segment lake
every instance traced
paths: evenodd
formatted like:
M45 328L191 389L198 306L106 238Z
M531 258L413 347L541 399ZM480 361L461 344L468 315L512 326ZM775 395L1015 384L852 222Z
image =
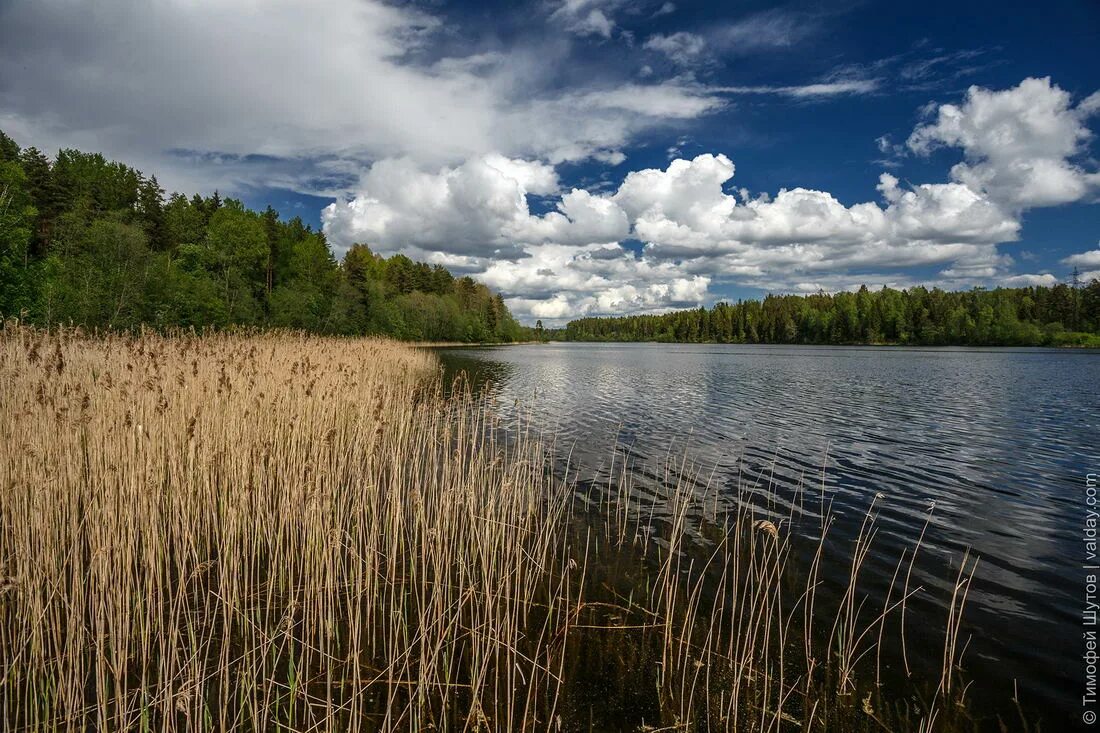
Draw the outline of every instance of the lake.
M912 547L935 501L935 510L913 575L928 591L912 612L910 650L918 669L938 666L947 603L962 553L968 548L981 557L962 627L971 637L963 665L974 681L970 691L979 711L1003 710L1016 691L1025 710L1055 730L1079 721L1085 679L1082 638L1086 588L1086 475L1100 472L1100 353L1070 350L555 343L438 351L449 374L464 370L484 390L509 425L524 416L555 438L560 455L571 451L570 464L581 480L605 478L615 454L632 462L642 481L661 481L658 466L667 456L687 453L729 498L746 480L766 482L781 496L794 496L800 487L826 491L840 519L834 541L849 548L872 497L881 492L875 554L866 570L869 593L881 592L890 582L903 547ZM839 588L848 578L843 560L824 579Z

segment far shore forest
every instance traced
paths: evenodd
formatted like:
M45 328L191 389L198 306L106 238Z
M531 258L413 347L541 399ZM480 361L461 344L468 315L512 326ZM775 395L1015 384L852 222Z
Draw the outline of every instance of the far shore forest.
M577 319L560 329L529 328L516 322L501 296L467 276L457 277L441 266L415 262L400 254L385 258L357 243L337 262L323 234L296 217L284 221L272 207L256 213L230 197L166 194L154 177L96 154L64 149L52 159L33 147L24 149L0 131L0 318L14 317L39 326L73 325L104 330L253 327L288 328L331 335L380 335L408 341L490 343L532 340L745 343L1100 347L1100 281L958 292L920 287L768 297L662 314Z
M708 343L813 344L885 344L939 346L1055 346L1100 347L1100 281L1093 279L1090 283L1058 284L1052 287L999 288L991 290L948 291L915 287L905 290L860 288L858 292L821 293L810 295L769 295L761 301L749 300L657 315L581 319L572 321L555 337L572 341L650 341Z

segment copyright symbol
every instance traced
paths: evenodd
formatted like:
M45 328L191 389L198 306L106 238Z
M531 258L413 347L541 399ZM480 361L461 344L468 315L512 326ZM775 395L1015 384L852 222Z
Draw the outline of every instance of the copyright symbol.
M1088 710L1083 713L1082 718L1083 722L1088 725L1093 725L1097 719L1097 713L1091 710Z

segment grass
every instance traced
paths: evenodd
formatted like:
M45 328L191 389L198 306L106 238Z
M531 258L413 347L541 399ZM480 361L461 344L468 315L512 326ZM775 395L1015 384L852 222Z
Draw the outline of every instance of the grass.
M428 352L380 340L341 340L284 333L204 335L87 335L71 330L45 332L7 323L0 342L0 719L8 731L731 730L961 730L971 726L958 660L966 646L959 625L974 562L963 558L944 625L940 673L895 692L879 683L882 645L903 640L912 562L921 545L899 559L890 595L876 606L859 582L876 533L873 501L848 558L827 553L831 514L823 494L818 500L819 537L800 564L793 512L748 500L719 512L716 491L684 462L669 461L660 501L643 498L625 467L587 503L579 486L554 474L552 445L529 430L501 438L490 411L468 390L442 390L438 365ZM822 565L847 562L850 582L833 601L820 596Z

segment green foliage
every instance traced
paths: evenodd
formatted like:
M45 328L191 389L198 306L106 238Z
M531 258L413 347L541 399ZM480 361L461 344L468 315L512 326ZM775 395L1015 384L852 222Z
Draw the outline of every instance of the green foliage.
M37 216L28 193L26 177L17 160L18 148L10 148L8 144L14 145L9 138L0 133L0 153L6 157L0 161L0 312L13 313L28 311L34 306L34 297L40 277L40 268L31 258L32 226Z
M0 161L7 162L13 162L18 160L20 149L19 145L2 131L0 131Z
M181 327L276 326L347 335L378 334L413 340L450 341L511 341L524 335L499 296L469 278L457 279L443 267L415 262L400 254L384 259L362 245L354 245L339 264L323 236L297 218L284 222L273 208L254 213L232 198L173 195L167 198L155 178L99 155L63 149L52 162L36 148L23 149L0 131L0 317L17 316L41 325L72 323L91 328Z
M1049 339L1050 345L1067 347L1088 348L1100 348L1100 334L1095 333L1075 332L1059 331L1050 334Z
M736 304L720 303L710 309L688 310L659 315L580 319L570 322L560 335L568 341L649 341L743 343L971 345L976 346L1100 346L1100 281L1095 280L1079 289L1061 283L1057 286L951 292L920 287L900 291L887 288L873 293L863 286L857 293L769 296L760 301L740 301Z

